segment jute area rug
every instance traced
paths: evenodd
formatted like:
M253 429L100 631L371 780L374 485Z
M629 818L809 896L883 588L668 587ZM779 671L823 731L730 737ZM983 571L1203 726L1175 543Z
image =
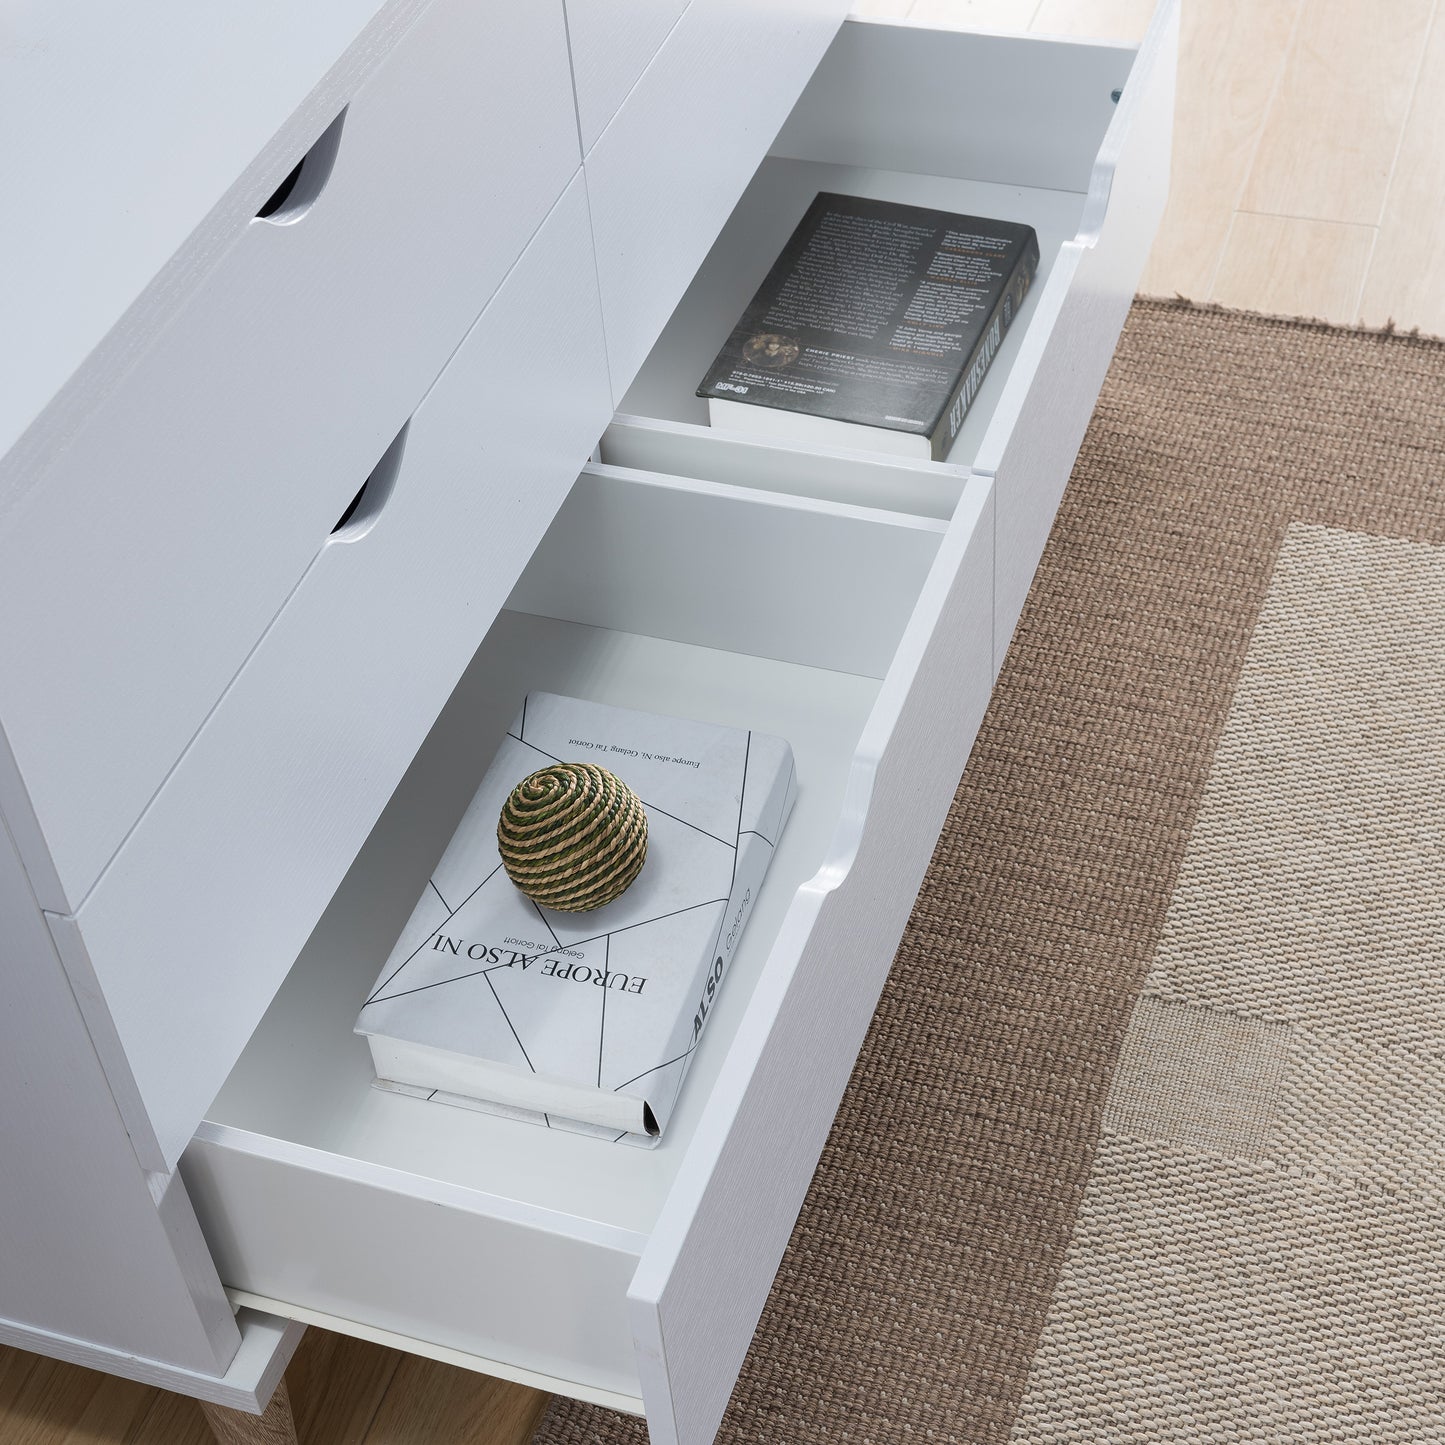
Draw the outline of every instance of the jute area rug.
M728 1445L927 1441L1089 1445L1445 1442L1445 345L1143 300L1134 307L1004 672L719 1438ZM637 1445L641 1423L557 1401L541 1423L536 1445Z

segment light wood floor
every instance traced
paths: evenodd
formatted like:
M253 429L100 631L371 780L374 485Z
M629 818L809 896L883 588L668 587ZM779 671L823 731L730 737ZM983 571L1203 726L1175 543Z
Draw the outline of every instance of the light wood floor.
M1172 197L1141 289L1268 312L1445 332L1445 0L1184 0ZM546 1399L530 1391L312 1329L288 1374L303 1445L522 1445ZM15 1351L0 1350L0 1441L5 1445L208 1445L210 1436L191 1401ZM1136 39L1151 8L1150 0L862 0L864 13L1010 29Z
M1445 0L1184 0L1171 198L1141 290L1271 313L1314 316L1340 323L1394 324L1445 336ZM978 27L1137 40L1152 9L1152 0L859 0L862 13L931 22L961 20Z
M314 1329L308 1331L286 1374L298 1433L303 1445L525 1445L548 1398L535 1391ZM198 1406L193 1400L0 1346L0 1441L5 1445L215 1445Z

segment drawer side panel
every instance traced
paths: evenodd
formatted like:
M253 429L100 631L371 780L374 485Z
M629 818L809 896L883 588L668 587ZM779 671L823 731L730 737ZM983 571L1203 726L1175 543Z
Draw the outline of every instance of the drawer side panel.
M976 482L965 495L860 746L860 758L881 751L875 775L860 760L844 819L866 813L856 854L826 867L795 901L709 1105L709 1121L696 1137L652 1234L628 1297L653 1445L704 1445L713 1439L843 1092L988 700L991 682L993 514L991 490Z
M1081 44L1037 36L978 33L856 16L846 22L772 147L772 154L800 159L1057 191L1081 191L1087 186L1102 134L1112 118L1110 94L1128 72L1131 52L1125 47ZM959 21L967 24L967 11L960 5Z
M999 424L987 437L975 467L996 474L998 516L995 672L1001 667L1151 247L1168 191L1178 20L1177 0L1163 0L1121 98L1118 116L1109 130L1083 217L1081 237L1064 248L1049 289L1068 287L1051 326L1040 309L1010 381L1027 390L1021 401L1000 404Z

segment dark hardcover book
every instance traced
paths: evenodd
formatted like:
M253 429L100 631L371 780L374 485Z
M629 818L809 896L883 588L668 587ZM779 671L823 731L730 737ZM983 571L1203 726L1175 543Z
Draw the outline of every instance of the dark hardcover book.
M711 424L826 444L857 445L938 460L945 458L1037 271L1040 248L1031 226L845 195L818 194L696 391L709 402Z

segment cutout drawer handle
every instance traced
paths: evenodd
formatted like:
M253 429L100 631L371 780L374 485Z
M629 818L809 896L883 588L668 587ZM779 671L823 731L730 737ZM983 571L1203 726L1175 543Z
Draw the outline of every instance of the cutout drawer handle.
M410 424L409 420L394 439L332 529L328 541L347 543L358 540L370 530L392 493L399 472Z
M289 225L301 219L320 195L330 177L339 147L341 133L346 113L343 109L290 172L258 211L256 218L274 225Z

